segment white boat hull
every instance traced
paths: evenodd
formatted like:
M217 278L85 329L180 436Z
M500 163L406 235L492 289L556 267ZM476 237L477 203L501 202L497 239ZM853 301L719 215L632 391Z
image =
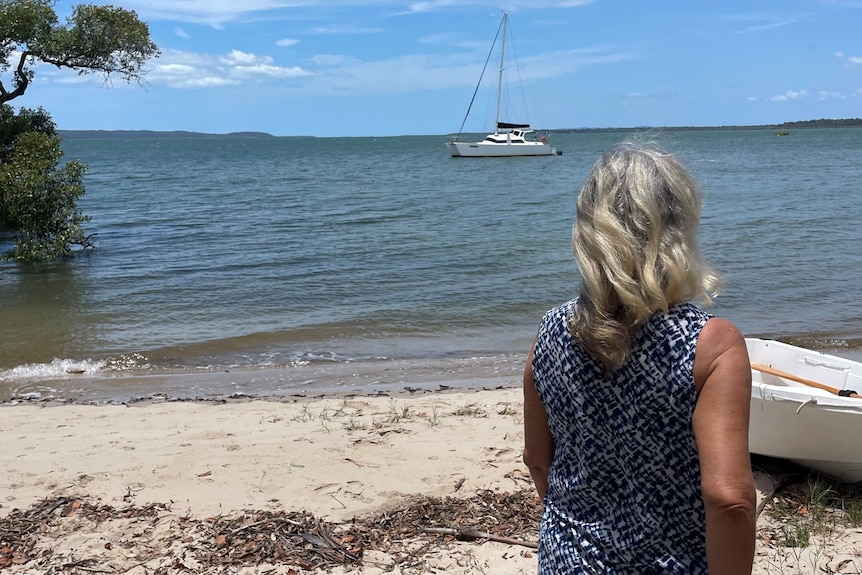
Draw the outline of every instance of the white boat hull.
M525 156L547 156L558 155L557 150L548 143L538 142L504 143L469 142L448 142L447 146L452 157L502 157Z
M749 445L751 453L786 459L844 482L853 483L862 481L862 398L845 397L783 377L752 369L751 415L750 420ZM770 340L746 338L751 363L764 365L806 380L813 381L838 390L852 389L862 394L862 363Z

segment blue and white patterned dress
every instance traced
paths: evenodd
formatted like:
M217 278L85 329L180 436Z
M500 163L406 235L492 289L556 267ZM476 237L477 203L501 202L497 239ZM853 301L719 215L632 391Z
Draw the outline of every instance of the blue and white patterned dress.
M667 314L654 315L636 336L628 361L606 378L601 364L572 339L566 324L567 312L577 304L573 301L547 312L538 332L532 365L536 388L546 410L555 448L539 535L539 574L706 574L705 521L700 482L700 468L691 422L696 400L693 367L697 338L710 316L689 303L672 306Z

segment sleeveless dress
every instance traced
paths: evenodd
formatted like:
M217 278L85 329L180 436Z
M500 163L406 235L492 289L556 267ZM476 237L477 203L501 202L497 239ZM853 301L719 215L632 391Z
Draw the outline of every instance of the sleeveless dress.
M691 423L696 400L693 366L697 339L710 315L685 302L652 317L634 339L629 359L616 371L605 378L602 365L572 339L565 321L576 300L547 311L539 328L532 365L536 388L546 411L555 447L539 534L539 575L592 573L638 575L661 574L706 574L705 525L699 461Z

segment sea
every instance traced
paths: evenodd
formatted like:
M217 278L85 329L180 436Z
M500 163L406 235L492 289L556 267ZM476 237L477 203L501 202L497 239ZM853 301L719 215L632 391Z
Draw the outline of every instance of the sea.
M530 158L450 158L445 136L72 139L63 141L64 158L89 165L79 208L93 219L85 225L98 247L71 260L34 264L0 261L0 402L40 401L123 402L153 398L185 399L361 393L517 385L542 312L577 295L578 273L570 249L575 200L583 179L603 151L620 140L651 142L677 155L703 187L706 202L699 236L703 253L725 276L725 288L708 311L734 321L746 336L776 339L862 361L862 128L796 129L786 136L755 129L704 129L553 133L550 140L562 155Z

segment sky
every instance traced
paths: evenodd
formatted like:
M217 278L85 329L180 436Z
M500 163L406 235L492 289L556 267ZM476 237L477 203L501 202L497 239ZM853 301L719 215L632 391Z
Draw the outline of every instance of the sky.
M862 0L506 0L114 0L94 1L136 11L162 54L147 64L146 86L39 65L26 95L11 102L14 106L45 107L61 130L185 130L210 133L258 131L280 136L379 136L452 134L485 131L493 128L500 45L494 43L504 12L508 14L503 113L505 121L525 121L540 129L753 125L817 119L862 117ZM63 22L77 2L58 0L53 8ZM487 58L492 60L478 83ZM9 87L8 72L1 80Z

